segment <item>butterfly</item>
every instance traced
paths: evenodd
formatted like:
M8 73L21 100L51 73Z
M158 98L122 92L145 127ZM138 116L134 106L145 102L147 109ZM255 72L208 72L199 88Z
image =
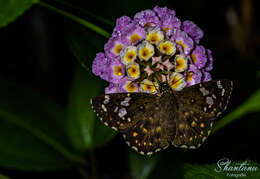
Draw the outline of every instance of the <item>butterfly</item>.
M174 92L167 83L160 83L159 87L160 95L148 93L120 93L106 94L92 98L91 101L91 105L94 111L103 123L113 129L122 133L127 145L129 146L141 154L150 155L161 150L166 148L171 144L176 147L194 149L199 148L207 138L211 132L214 120L226 109L231 95L233 84L232 80L220 79L194 85L183 89L182 91Z

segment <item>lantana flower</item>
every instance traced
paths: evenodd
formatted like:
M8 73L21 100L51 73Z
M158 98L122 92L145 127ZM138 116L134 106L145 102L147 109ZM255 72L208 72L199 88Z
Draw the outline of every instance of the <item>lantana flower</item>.
M183 88L211 80L210 72L213 68L213 60L211 51L199 43L203 35L203 31L193 22L188 20L182 21L177 17L175 11L164 7L155 6L152 10L146 10L136 13L133 19L127 16L123 16L117 19L116 24L111 37L104 47L104 52L97 53L96 57L93 63L92 70L94 74L109 82L109 86L105 89L105 93L134 92L143 92L156 94L159 93L159 82L167 82L173 91L181 91Z

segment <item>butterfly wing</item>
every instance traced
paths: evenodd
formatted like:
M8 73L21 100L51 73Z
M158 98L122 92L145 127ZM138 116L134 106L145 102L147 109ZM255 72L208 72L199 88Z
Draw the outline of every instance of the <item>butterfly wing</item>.
M127 144L135 150L142 154L150 154L168 146L168 140L164 139L163 131L160 126L160 118L159 97L155 95L146 93L116 93L114 94L109 94L103 95L96 97L91 100L92 107L103 123L108 126L117 131L122 132Z
M213 80L208 82L195 85L184 89L180 92L176 94L178 101L178 110L176 113L175 122L176 120L176 134L172 142L174 146L185 148L196 148L201 146L201 145L206 139L210 133L213 124L213 120L217 118L226 108L230 98L232 90L233 83L229 80Z

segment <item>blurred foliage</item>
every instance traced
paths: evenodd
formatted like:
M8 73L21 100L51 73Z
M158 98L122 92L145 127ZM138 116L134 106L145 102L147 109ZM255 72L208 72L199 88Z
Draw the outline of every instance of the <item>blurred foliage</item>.
M77 28L69 28L69 25L66 26L68 27L67 34L67 38L68 44L73 54L82 66L78 68L74 78L74 81L70 95L70 102L68 112L69 112L68 125L68 133L73 144L75 148L84 151L91 148L98 147L103 145L113 138L115 134L112 130L102 124L97 118L90 105L90 100L91 98L103 93L105 85L104 81L92 74L91 69L92 60L94 59L98 49L103 48L104 43L104 39L92 32L87 31L79 27ZM93 38L88 38L91 36ZM85 70L82 68L83 66Z
M21 15L29 8L34 4L38 2L38 0L0 0L0 27L3 27L7 25L13 21Z
M90 99L99 94L103 92L104 86L103 82L99 79L83 69L82 67L79 67L76 72L73 85L70 93L70 97L68 111L68 130L67 130L70 140L73 145L75 149L82 153L86 151L86 149L92 149L96 147L100 147L112 139L115 134L111 129L103 125L97 118L90 105Z
M23 170L55 170L69 167L71 164L67 157L70 157L69 146L64 139L65 133L63 125L64 121L64 110L58 105L56 103L41 95L36 93L30 89L26 88L5 80L1 78L1 85L5 87L0 87L0 164L1 166Z
M5 176L0 174L0 179L11 179Z
M159 158L158 154L156 154L152 156L143 156L136 152L132 150L130 151L129 152L129 164L132 177L136 179L144 179L148 178L150 174L156 166L156 165L158 162Z
M222 119L217 122L214 126L213 132L215 132L219 129L225 126L234 120L238 119L249 113L258 112L260 111L260 90L257 90L256 92L249 97L249 99L242 104L236 109L228 114Z

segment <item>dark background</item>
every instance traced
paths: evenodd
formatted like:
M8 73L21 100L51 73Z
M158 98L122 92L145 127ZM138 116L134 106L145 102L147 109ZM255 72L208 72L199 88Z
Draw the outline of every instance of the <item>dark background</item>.
M132 17L137 12L144 9L153 8L155 4L165 5L176 11L176 15L182 20L188 19L193 21L203 29L205 35L200 43L213 51L214 68L211 73L213 78L226 78L234 80L234 92L226 114L231 111L244 101L255 91L260 88L260 51L260 22L259 1L236 0L228 1L221 0L215 1L198 0L194 1L188 0L177 1L173 0L153 0L141 2L137 1L109 1L101 0L89 2L82 0L69 0L72 4L109 19L113 22L120 16L125 15ZM0 75L34 89L54 99L63 106L67 105L68 90L72 79L75 68L78 62L71 52L65 38L69 23L82 28L77 24L73 23L69 20L38 5L35 5L14 22L4 28L0 29ZM170 149L182 153L183 151L169 147L162 155L168 163L175 163L180 160L191 163L214 163L223 157L227 157L233 160L244 160L248 159L260 162L259 131L259 113L254 113L243 117L222 129L208 139L201 148L193 152L188 151L179 159L171 158ZM98 172L105 178L129 178L129 169L127 159L127 148L121 136L117 135L115 139L104 147L96 151ZM79 178L76 168L64 171L43 173L15 171L1 168L0 172L12 178L53 178L62 177ZM45 1L69 11L94 23L99 24L108 31L112 32L111 28L97 21L93 21L86 15L55 2ZM233 12L233 18L228 18Z

